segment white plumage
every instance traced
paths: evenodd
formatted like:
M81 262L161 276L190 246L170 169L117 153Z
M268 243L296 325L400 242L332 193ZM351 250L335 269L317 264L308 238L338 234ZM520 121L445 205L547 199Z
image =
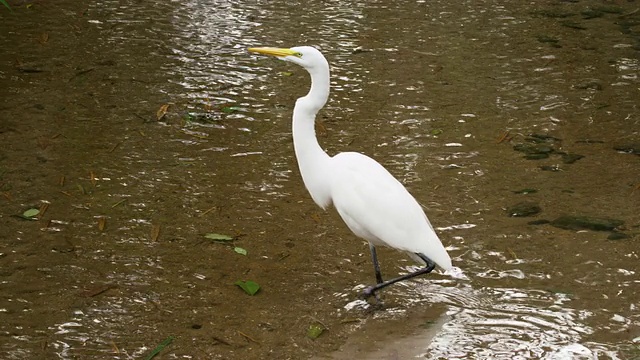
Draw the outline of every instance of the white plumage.
M329 95L330 79L329 66L323 55L313 47L303 46L289 49L269 48L251 48L249 51L276 56L280 59L295 63L305 68L311 75L311 89L307 95L298 99L294 108L292 129L295 152L301 174L305 185L316 204L325 209L333 205L352 232L370 243L378 285L371 288L366 295L372 295L377 290L398 281L431 271L433 267L430 260L446 271L452 268L451 260L420 205L401 183L397 180L379 163L363 154L352 152L340 153L331 157L322 150L316 138L314 125L316 113L325 105ZM414 259L428 265L424 270L382 283L375 248L379 244L407 252Z

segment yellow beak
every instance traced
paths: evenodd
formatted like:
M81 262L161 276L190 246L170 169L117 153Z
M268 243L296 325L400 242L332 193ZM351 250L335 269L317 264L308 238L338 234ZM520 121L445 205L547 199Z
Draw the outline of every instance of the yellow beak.
M266 55L270 55L278 57L295 56L300 56L300 54L294 50L282 48L266 47L259 47L257 48L248 48L248 51L252 52Z

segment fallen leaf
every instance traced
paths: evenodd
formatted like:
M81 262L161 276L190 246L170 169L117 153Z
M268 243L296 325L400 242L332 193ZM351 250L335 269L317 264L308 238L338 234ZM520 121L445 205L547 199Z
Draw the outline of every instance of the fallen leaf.
M240 108L235 106L226 106L221 109L224 113L232 113L236 111L240 110Z
M327 134L327 130L323 123L318 121L316 121L314 125L315 125L316 132L317 132L319 136L326 136Z
M0 4L1 3L8 9L12 12L13 12L12 8L9 5L6 1L7 0L0 0Z
M214 233L209 233L205 235L205 238L216 241L229 241L234 240L234 238L227 235Z
M317 213L312 213L310 217L311 217L311 219L315 221L315 222L319 224L323 222L322 221L319 214Z
M39 214L40 212L40 210L38 209L32 208L23 212L22 216L25 218L33 218Z
M248 281L239 281L235 282L235 285L239 286L241 288L248 294L252 296L256 294L260 289L260 286L256 283L250 280L246 280Z
M159 224L155 224L152 226L151 233L151 240L155 242L156 241L158 240L160 233L161 226Z
M315 340L317 338L323 333L325 329L322 325L314 323L310 325L307 331L307 337L308 337Z
M51 142L50 143L50 139L42 137L37 140L37 142L39 147L44 150L45 149L49 147Z
M157 112L156 115L158 121L162 119L164 117L168 110L169 106L169 104L165 104L161 106Z
M536 193L537 191L536 189L528 188L520 190L514 191L512 191L516 194L529 194Z
M157 355L174 340L173 336L169 336L155 348L145 357L145 360L150 360L154 358Z
M208 98L206 98L206 103L204 104L204 108L205 112L209 112L213 110L213 102Z
M98 218L98 228L100 231L104 231L106 224L106 219L105 217L102 217Z
M243 248L239 247L235 247L234 250L235 252L239 254L244 255L246 256L247 254L247 250Z

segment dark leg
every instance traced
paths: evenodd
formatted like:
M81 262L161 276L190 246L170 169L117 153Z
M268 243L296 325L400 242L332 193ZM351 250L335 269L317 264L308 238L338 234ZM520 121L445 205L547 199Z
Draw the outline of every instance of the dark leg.
M372 259L373 264L376 277L377 284L379 284L383 283L383 281L381 273L380 266L378 262L376 249L374 245L371 243L369 243Z
M436 264L428 258L422 254L417 253L415 254L425 261L426 265L425 267L412 273L407 274L396 278L385 281L369 287L365 289L363 294L365 298L372 296L377 296L376 291L377 291L395 283L402 281L424 274L426 274L434 270ZM379 266L377 270L379 274ZM378 279L382 280L381 277Z

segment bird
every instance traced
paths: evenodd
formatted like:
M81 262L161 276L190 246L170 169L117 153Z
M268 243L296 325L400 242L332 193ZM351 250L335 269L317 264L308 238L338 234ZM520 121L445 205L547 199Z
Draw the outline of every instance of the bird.
M311 83L309 92L296 100L292 118L292 134L295 155L304 184L314 202L324 211L332 205L350 230L358 237L368 241L377 284L365 287L362 296L366 299L374 296L379 301L378 291L392 284L429 273L437 266L446 271L452 269L452 260L419 203L393 175L374 159L358 152L343 152L331 156L322 149L315 134L315 121L317 113L323 108L329 98L330 88L330 66L322 53L313 46L297 46L292 48L258 47L247 48L250 53L274 56L278 59L296 64L304 68L310 75ZM376 249L377 246L385 246L405 252L414 260L424 266L413 272L385 281L382 276Z

